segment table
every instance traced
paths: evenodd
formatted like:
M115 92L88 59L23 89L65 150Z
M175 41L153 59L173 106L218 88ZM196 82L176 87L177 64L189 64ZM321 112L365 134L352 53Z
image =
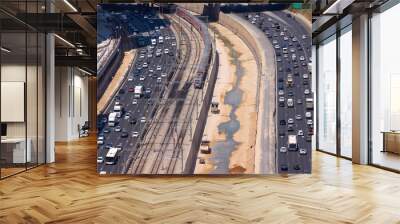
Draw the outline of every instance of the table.
M400 154L400 131L384 131L380 133L383 133L383 152L390 152L398 154Z

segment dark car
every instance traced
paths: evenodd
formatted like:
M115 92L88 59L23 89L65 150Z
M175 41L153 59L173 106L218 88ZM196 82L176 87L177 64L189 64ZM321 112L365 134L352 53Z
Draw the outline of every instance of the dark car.
M286 125L286 120L280 120L280 125Z
M129 122L131 123L129 124L136 124L137 123L137 119L135 118L131 118Z
M118 93L119 94L124 94L125 92L126 91L122 88L121 88Z
M132 87L131 86L128 90L128 92L134 92L134 88Z
M128 137L128 132L124 131L121 133L121 138L124 138Z

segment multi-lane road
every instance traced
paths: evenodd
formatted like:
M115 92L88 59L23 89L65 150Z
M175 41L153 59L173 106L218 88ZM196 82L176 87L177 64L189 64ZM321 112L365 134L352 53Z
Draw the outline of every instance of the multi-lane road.
M104 112L101 118L103 127L99 129L98 138L103 140L99 141L98 156L98 172L105 174L122 174L129 156L135 153L139 146L140 138L144 137L148 127L151 123L158 105L159 101L163 94L170 78L177 67L177 47L176 38L170 27L170 23L165 19L160 18L158 14L149 8L139 8L131 13L125 11L119 15L124 23L122 24L126 34L132 42L132 46L139 46L136 50L136 56L122 84ZM118 118L114 127L109 127L108 122L108 115L114 111L116 105L120 105L122 109L122 113L120 118ZM118 147L117 160L114 165L104 163L108 150L112 147ZM134 90L135 86L143 86L144 94L139 98L134 97ZM156 39L156 44L152 43L152 39ZM158 38L163 36L163 42Z
M276 59L276 82L277 134L276 154L277 160L277 172L303 173L307 173L311 172L311 137L313 133L313 124L312 101L306 102L313 99L313 94L311 90L311 75L309 69L309 63L311 63L311 37L304 27L290 13L279 11L274 12L242 14L249 22L261 29L272 44L275 51Z

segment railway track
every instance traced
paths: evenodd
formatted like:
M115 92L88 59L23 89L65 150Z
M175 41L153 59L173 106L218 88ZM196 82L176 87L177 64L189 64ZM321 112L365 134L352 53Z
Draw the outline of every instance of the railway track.
M138 174L143 173L144 166L145 166L150 153L156 143L157 137L161 132L162 122L159 121L164 118L167 114L169 110L169 106L163 106L157 115L157 120L152 122L149 128L149 132L146 137L146 142L141 145L140 149L135 157L135 161L133 165L133 173ZM186 47L185 48L182 55L184 59L178 68L178 72L177 72L169 86L169 91L166 98L164 98L164 102L168 101L172 96L174 96L183 74L184 70L189 62L190 57L187 56L191 54L191 48L186 45L182 45ZM161 144L165 144L166 138L173 129L173 124L169 123L169 127L164 135L164 138ZM180 37L179 44L183 41L190 43L189 38L185 32L184 35ZM182 46L181 44L178 45ZM163 104L166 105L166 103Z

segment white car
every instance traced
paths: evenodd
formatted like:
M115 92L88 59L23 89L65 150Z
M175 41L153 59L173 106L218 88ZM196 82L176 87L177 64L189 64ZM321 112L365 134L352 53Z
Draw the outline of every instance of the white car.
M276 44L279 42L277 40L272 40L274 41L271 43Z
M149 69L149 72L152 73L155 71L153 69Z
M107 174L106 171L100 171L99 173L100 175L104 175Z
M305 89L304 92L305 96L306 95L310 94L310 90L309 89Z
M289 107L293 107L294 105L293 99L292 98L288 98L287 101L287 106Z
M129 76L128 79L128 81L133 81L133 76Z
M160 77L158 77L157 80L158 83L161 83L162 82L162 78Z
M307 150L303 148L299 149L299 154L302 155L303 155L307 154Z
M287 122L289 124L293 124L294 122L293 118L289 118Z
M150 52L147 56L148 58L152 58L152 54Z
M164 49L164 53L167 54L169 53L169 49Z
M292 40L293 42L297 42L297 38L295 36Z
M284 90L279 90L278 93L279 97L280 96L284 95Z
M143 77L142 75L139 79L140 81L144 81L145 79L144 75Z
M306 39L308 37L306 35L302 35L302 39Z
M122 127L118 126L117 127L116 126L114 130L116 131L114 132L121 132L121 128Z
M303 131L302 130L298 130L298 136L303 136Z
M176 42L172 42L171 44L172 46L176 46Z
M161 66L157 66L156 70L159 71L161 70Z
M161 72L161 77L166 77L167 75L167 73L163 72L162 74Z
M139 133L135 131L133 132L132 133L132 137L134 137L135 138L139 136Z
M289 38L285 36L284 39L284 41L288 41Z
M165 36L165 40L169 40L171 38L168 36L169 35Z
M144 54L140 54L139 58L143 59L145 57Z
M146 121L146 117L142 117L140 121L141 123L145 123Z
M287 152L287 148L285 147L281 147L280 150L281 153L286 153Z
M275 49L279 49L281 47L279 45L275 45Z
M138 103L137 99L133 99L132 103L133 105L137 105Z
M312 113L310 112L306 112L305 116L307 117L305 118L311 118L312 117Z
M300 61L304 61L305 60L304 56L300 56L299 60L300 58Z
M97 162L98 164L102 164L104 161L103 157L102 156L98 156L100 157L97 157Z
M302 118L303 117L299 114L298 114L295 116L296 120L301 120Z
M142 67L145 68L149 67L148 66L148 63L144 62Z
M303 75L303 79L308 79L308 77L309 77L307 73L304 73Z

